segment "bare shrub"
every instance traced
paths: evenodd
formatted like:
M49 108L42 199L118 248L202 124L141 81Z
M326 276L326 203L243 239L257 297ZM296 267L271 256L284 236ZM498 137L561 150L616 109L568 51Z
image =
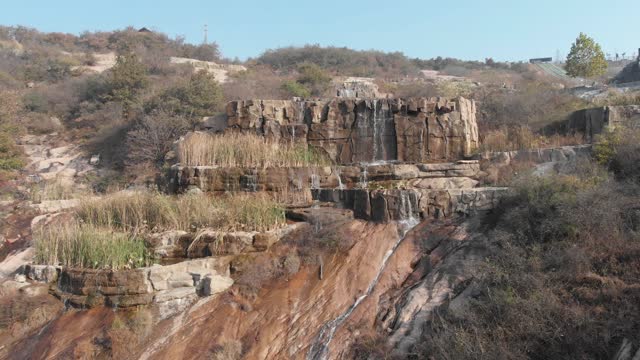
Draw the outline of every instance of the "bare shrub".
M509 151L555 147L583 144L585 142L584 138L581 134L561 135L557 134L546 136L535 133L532 129L526 126L507 126L485 132L481 139L480 151L489 151L493 152L504 151Z
M289 253L285 258L283 262L284 269L286 270L287 274L291 275L295 274L299 271L301 263L299 256L295 253Z
M127 145L127 165L137 165L141 163L149 163L157 166L162 164L167 153L172 150L174 141L186 132L189 128L189 122L185 117L177 116L163 112L159 112L148 115L145 115L127 134L126 147Z
M284 275L284 270L281 263L278 259L269 254L261 254L256 257L250 259L250 263L246 264L237 278L236 283L243 288L249 296L255 296L264 285L268 282Z

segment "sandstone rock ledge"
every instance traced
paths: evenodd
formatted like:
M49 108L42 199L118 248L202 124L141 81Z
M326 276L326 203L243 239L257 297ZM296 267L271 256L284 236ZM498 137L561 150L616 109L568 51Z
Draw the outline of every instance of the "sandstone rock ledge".
M229 288L234 283L230 276L230 267L231 257L216 257L203 259L191 260L165 266L156 265L149 267L130 270L120 270L74 269L43 265L25 265L21 271L30 280L49 284L52 293L68 304L77 307L85 307L106 306L123 308L141 305L156 305L160 318L166 318L185 308L199 297L215 295Z
M227 104L225 119L221 119L222 124L212 124L212 128L220 129L229 128L236 131L251 132L290 142L302 141L322 150L336 163L345 164L391 160L414 162L457 160L469 155L478 145L478 132L475 114L476 110L474 101L460 97L452 99L437 98L380 99L340 99L305 101L279 100L253 100L233 101Z

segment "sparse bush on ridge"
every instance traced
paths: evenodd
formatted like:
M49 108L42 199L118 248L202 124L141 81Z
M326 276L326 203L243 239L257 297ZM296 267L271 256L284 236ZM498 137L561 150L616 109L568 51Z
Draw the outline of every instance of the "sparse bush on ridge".
M594 164L579 167L572 173L547 177L524 177L512 184L516 189L512 197L506 199L488 225L487 235L492 245L492 254L478 273L474 285L480 292L469 299L469 307L461 313L438 312L423 333L424 338L413 351L421 358L480 359L508 358L514 359L612 358L625 338L637 344L640 340L637 329L640 322L640 294L637 290L637 280L640 275L640 251L638 214L634 209L640 201L640 183L617 182L608 178L603 167Z
M506 126L498 129L485 132L481 137L481 143L479 151L488 151L492 152L509 151L555 147L584 144L585 143L584 136L578 133L564 136L558 134L547 136L534 133L529 127L523 126Z
M180 141L178 149L179 163L185 166L211 166L242 167L289 167L323 165L329 163L328 159L313 149L304 144L286 144L257 135L240 133L226 133L221 135L199 132L188 134Z

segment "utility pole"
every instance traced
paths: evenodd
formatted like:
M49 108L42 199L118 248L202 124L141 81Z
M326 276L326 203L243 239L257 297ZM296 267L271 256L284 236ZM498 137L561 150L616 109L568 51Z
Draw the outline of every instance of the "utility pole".
M202 42L206 45L208 42L208 28L206 23L204 26L204 42Z

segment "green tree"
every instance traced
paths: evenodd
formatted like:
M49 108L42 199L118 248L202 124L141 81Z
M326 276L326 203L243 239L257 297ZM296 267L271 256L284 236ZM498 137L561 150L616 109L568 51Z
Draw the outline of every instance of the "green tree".
M565 68L569 75L575 77L584 77L589 78L603 75L606 71L608 65L605 59L605 56L599 44L597 44L594 40L583 33L580 34L576 40L572 45L570 52L567 57Z
M307 98L311 96L309 89L302 84L296 81L290 80L286 80L281 84L281 89L291 96L296 97Z
M148 84L147 72L146 67L142 64L134 53L130 53L123 55L119 55L116 60L116 64L112 67L108 85L110 90L108 99L119 102L123 105L125 117L127 117L132 106L138 103L140 94Z
M319 66L313 63L306 62L299 65L298 69L299 75L297 81L309 89L312 96L321 96L329 87L332 78L326 71Z
M189 118L194 118L213 115L223 109L223 94L221 88L213 75L204 70L193 73L188 82L169 88L159 96L151 100L145 107L147 112L151 112L159 108L163 111L185 116Z

